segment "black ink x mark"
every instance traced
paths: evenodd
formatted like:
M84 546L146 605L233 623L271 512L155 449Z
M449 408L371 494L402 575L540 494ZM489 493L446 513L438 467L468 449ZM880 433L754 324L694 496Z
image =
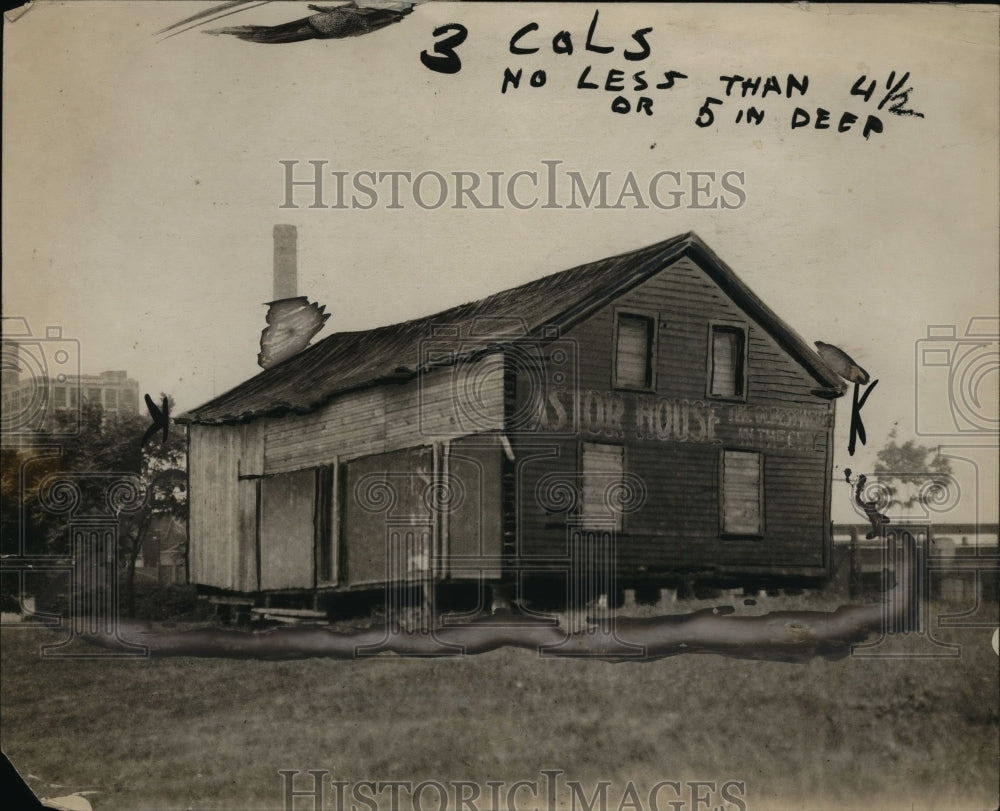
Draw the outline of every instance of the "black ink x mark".
M145 446L146 442L159 430L162 428L162 440L165 444L168 438L170 417L169 414L169 402L167 397L163 397L161 409L157 407L150 396L146 394L144 399L153 422L147 429L142 440L141 447Z

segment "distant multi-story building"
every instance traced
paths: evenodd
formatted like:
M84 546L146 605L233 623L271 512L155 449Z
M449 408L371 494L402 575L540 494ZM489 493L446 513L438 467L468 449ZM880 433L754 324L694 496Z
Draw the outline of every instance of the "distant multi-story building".
M55 415L61 412L79 413L83 403L101 405L105 419L114 422L124 417L139 414L139 384L123 370L104 371L98 374L60 374L54 377L23 374L21 368L13 368L13 364L4 364L2 387L3 428L5 432L20 432L52 429Z

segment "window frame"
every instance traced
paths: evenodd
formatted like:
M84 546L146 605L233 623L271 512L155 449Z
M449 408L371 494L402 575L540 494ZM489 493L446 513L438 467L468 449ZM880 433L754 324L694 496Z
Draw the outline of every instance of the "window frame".
M762 540L765 534L766 522L765 454L760 450L737 447L724 447L720 449L718 459L719 468L718 477L719 511L719 535L720 539L737 540ZM756 532L742 532L730 531L726 530L725 463L727 453L756 454L758 463L758 511L759 515L758 528Z
M600 441L580 440L578 444L578 450L580 485L580 499L578 507L578 515L582 525L586 528L588 520L593 520L607 522L614 522L614 531L619 534L625 534L627 525L627 515L623 512L606 512L596 516L587 515L585 511L586 502L584 488L584 481L585 471L584 464L585 446L602 446L616 449L620 451L621 461L621 479L623 483L628 467L628 451L626 446L622 443Z
M652 393L656 391L659 332L659 315L657 311L633 307L614 307L612 323L611 384L612 390ZM620 324L622 317L646 320L651 327L647 339L647 385L637 386L618 380L618 359Z
M718 401L735 402L747 402L749 383L748 365L749 324L745 322L722 319L712 319L708 321L707 342L705 392L707 398ZM738 366L735 377L740 383L740 392L734 395L714 394L712 388L715 364L715 335L717 330L739 332L742 337L742 351L738 360Z

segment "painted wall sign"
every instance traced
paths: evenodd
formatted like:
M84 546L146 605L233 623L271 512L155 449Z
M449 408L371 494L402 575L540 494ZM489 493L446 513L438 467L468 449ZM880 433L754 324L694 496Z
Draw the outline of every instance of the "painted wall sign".
M554 387L549 390L546 402L538 414L537 429L542 432L562 432L575 423L581 433L609 438L700 444L735 440L740 444L776 449L819 450L830 419L828 412L820 409L768 407L727 404L695 399L677 398L589 389L579 393L565 388Z

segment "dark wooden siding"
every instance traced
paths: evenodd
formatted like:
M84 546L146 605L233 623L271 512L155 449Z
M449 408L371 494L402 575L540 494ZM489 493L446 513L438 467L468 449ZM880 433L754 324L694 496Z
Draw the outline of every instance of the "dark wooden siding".
M639 476L646 499L637 511L626 514L618 548L623 574L680 567L734 570L824 568L829 537L829 471L833 415L832 404L810 393L818 383L751 319L691 260L685 257L574 327L561 339L579 359L575 382L558 396L576 424L558 436L525 431L511 437L516 457L520 555L564 555L568 549L565 520L573 511L560 511L552 490L558 476L580 489L580 441L619 443L625 448L626 472ZM720 524L721 449L760 451L763 457L764 495L764 532L761 538L723 537ZM654 391L640 392L614 388L616 313L651 312L656 316ZM733 398L710 397L708 390L712 323L746 329L746 396ZM523 400L532 383L519 378L517 400Z
M501 573L502 535L502 495L501 486L503 459L503 451L496 437L475 436L455 440L450 443L445 470L451 483L447 493L448 504L442 504L444 527L443 553L446 557L447 574L456 579L474 579L480 577L499 577Z
M260 478L241 478L238 482L238 506L239 514L237 527L239 555L237 578L239 590L250 592L260 589L259 563L260 537L258 527L260 511Z

